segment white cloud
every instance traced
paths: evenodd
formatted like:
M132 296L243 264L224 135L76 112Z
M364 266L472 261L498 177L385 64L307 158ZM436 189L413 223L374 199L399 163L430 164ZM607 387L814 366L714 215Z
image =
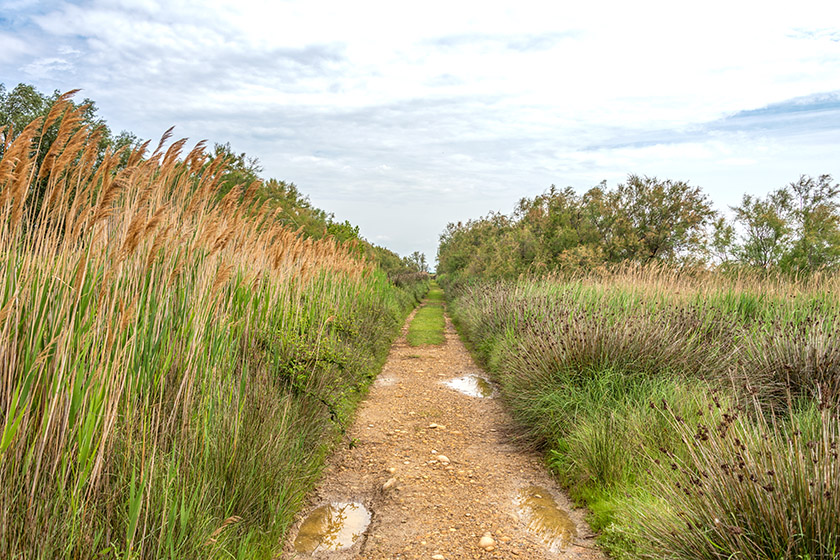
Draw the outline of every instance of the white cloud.
M30 80L35 79L41 79L55 73L60 73L72 71L74 67L72 63L65 58L55 57L38 58L22 68L23 72L27 75Z
M14 63L17 60L29 50L26 42L15 36L13 34L0 32L0 64L5 65Z
M840 91L840 4L833 1L805 1L781 8L759 1L685 3L645 0L633 2L458 1L429 0L421 4L378 0L347 2L320 0L172 0L55 0L47 2L5 2L0 27L0 74L11 81L32 81L42 90L82 88L116 130L132 129L144 137L155 137L174 123L178 134L224 142L261 159L268 175L292 180L329 210L346 210L366 235L389 236L400 250L412 251L411 240L422 237L431 256L438 230L418 236L414 231L457 218L456 210L472 218L489 210L509 210L519 196L533 195L553 183L587 188L603 179L620 182L630 171L693 180L714 194L775 187L801 173L839 172L828 145L837 144L838 112L793 114L786 105L753 114L743 113L793 99L806 109L818 102L814 94ZM435 198L425 222L413 221L419 204ZM796 168L795 176L774 178Z

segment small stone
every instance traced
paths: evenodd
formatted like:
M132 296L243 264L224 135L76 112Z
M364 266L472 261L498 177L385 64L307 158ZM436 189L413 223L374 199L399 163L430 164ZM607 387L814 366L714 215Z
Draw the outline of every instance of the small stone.
M391 488L396 484L397 480L397 479L392 477L388 480L382 486L383 490L387 490Z
M434 429L438 428L438 424L434 423L430 423L428 426L429 429Z
M486 533L481 538L479 542L479 547L482 548L487 549L494 546L495 542L490 533Z
M450 461L448 457L444 455L438 455L437 458L438 461L442 463L449 463Z
M487 547L484 549L488 552L491 552L495 550L495 546L492 545Z
M432 560L445 560L445 557L441 554L436 554L431 557Z
M504 543L507 543L511 541L512 540L511 538L507 536L504 536L499 539Z
M394 467L390 467L386 470L390 473L393 474L395 473L397 469Z

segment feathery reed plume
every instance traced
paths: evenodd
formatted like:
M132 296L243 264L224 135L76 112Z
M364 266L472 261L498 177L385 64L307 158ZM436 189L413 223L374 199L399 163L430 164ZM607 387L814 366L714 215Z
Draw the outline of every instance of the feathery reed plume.
M150 157L145 156L149 144L98 154L101 133L82 124L82 108L72 108L69 94L60 97L47 116L28 125L13 142L6 135L0 171L0 419L0 557L90 557L103 550L134 558L201 557L205 541L230 552L240 544L266 550L277 544L305 487L314 479L323 443L350 406L344 401L369 374L398 324L393 291L365 275L371 267L330 240L305 240L276 222L272 209L252 204L261 185L239 186L220 199L217 195L227 167L222 158L208 158L202 142L183 156L185 140L175 141L162 153L173 131L167 131ZM326 328L317 336L307 328L338 312L366 327L367 333L335 336ZM57 125L57 135L40 165L36 157L45 129ZM36 184L43 185L42 200L31 194Z

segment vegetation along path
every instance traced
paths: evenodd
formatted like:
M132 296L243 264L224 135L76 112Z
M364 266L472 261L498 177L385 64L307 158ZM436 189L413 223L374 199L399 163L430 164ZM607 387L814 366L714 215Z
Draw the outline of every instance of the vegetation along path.
M583 510L574 509L547 472L538 453L526 451L512 441L514 430L510 419L494 396L495 392L471 358L447 317L442 344L410 346L407 326L391 350L390 355L366 402L362 404L340 450L330 459L322 481L311 496L286 545L285 557L388 559L531 558L603 558L594 546L592 533L583 521ZM434 287L417 316L436 305Z

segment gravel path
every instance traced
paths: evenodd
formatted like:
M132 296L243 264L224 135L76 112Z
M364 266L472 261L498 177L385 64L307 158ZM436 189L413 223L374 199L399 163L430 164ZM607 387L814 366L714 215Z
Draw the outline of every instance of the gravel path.
M387 362L340 447L329 460L322 481L310 497L310 504L294 527L283 555L288 558L375 559L536 559L551 558L600 559L605 557L594 545L592 532L583 520L584 510L575 509L547 472L539 455L512 443L513 423L496 398L469 397L447 386L443 382L468 374L485 375L473 361L447 318L446 341L441 346L409 347L405 340L405 332L393 346ZM346 550L308 554L296 552L294 542L306 514L329 502L361 502L371 513L370 527ZM551 547L537 533L529 531L527 511L521 509L521 491L534 485L548 490L549 496L537 496L543 500L554 498L561 509L568 511L575 537L561 549Z

